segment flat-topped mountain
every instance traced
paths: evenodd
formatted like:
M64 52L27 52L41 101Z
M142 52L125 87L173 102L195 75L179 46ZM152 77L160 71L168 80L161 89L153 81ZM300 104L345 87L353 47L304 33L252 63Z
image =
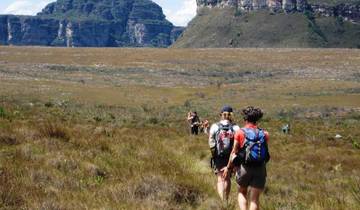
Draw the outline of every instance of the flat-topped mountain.
M26 16L0 15L0 44L7 45L34 45L57 46L80 47L120 47L124 46L139 47L166 47L173 43L183 30L181 27L175 27L166 19L161 7L150 0L59 0L48 5L39 13L35 16Z
M360 0L197 0L197 15L191 22L182 36L173 46L176 47L335 47L360 48Z

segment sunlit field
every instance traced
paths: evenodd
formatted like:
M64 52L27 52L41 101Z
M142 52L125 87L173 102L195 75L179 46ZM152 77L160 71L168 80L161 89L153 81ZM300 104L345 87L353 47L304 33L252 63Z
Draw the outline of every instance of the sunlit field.
M360 50L332 49L122 49L11 47L0 47L0 209L180 209L237 209L236 196L236 184L233 179L231 199L229 205L222 204L216 193L215 178L209 164L210 154L205 133L195 137L189 135L185 114L191 110L197 111L201 118L216 122L222 105L229 104L235 108L235 117L238 124L243 124L240 114L241 108L249 105L260 106L266 113L260 125L269 131L271 160L268 165L267 186L261 200L261 209L301 210L316 209L360 209ZM282 134L281 127L286 123L291 123L291 134Z

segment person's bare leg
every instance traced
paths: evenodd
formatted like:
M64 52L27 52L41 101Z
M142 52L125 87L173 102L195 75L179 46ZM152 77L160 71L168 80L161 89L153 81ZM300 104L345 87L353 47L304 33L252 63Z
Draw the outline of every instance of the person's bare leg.
M246 210L247 208L247 187L241 187L240 185L238 195L238 200L239 206L241 210Z
M230 176L228 177L224 180L224 186L225 196L225 200L228 201L229 196L231 189L231 183Z
M222 172L218 172L217 175L217 190L219 195L222 201L224 198L224 185L222 177Z
M263 190L261 189L251 187L250 190L250 205L249 210L259 210L260 206L259 205L259 199L260 195Z
M226 201L228 200L229 195L231 187L231 182L230 178L223 179L222 177L223 173L222 170L221 172L217 173L218 182L217 183L217 187L218 193L221 199L221 200Z

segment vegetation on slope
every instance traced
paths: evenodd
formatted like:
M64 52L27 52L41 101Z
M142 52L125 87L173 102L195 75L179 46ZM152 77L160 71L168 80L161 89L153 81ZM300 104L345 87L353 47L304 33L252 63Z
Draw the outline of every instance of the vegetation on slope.
M342 4L359 4L360 2L359 0L308 0L308 3L311 4L321 5L323 4L332 6Z
M230 9L203 9L189 24L186 30L172 47L344 47L353 48L360 47L360 25L344 21L340 18L328 17L315 17L311 14L307 13L304 14L300 13L289 14L279 13L272 13L268 11L263 11L244 13Z

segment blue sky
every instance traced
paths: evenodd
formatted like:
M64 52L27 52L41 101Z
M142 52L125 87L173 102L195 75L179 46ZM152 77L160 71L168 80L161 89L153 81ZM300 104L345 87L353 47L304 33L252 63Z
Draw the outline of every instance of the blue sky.
M152 0L157 3L162 7L167 18L169 20L175 25L180 26L184 26L195 16L196 10L196 0ZM55 0L1 0L0 5L0 14L17 14L30 15L34 15L42 9L46 5L51 2L57 1Z

